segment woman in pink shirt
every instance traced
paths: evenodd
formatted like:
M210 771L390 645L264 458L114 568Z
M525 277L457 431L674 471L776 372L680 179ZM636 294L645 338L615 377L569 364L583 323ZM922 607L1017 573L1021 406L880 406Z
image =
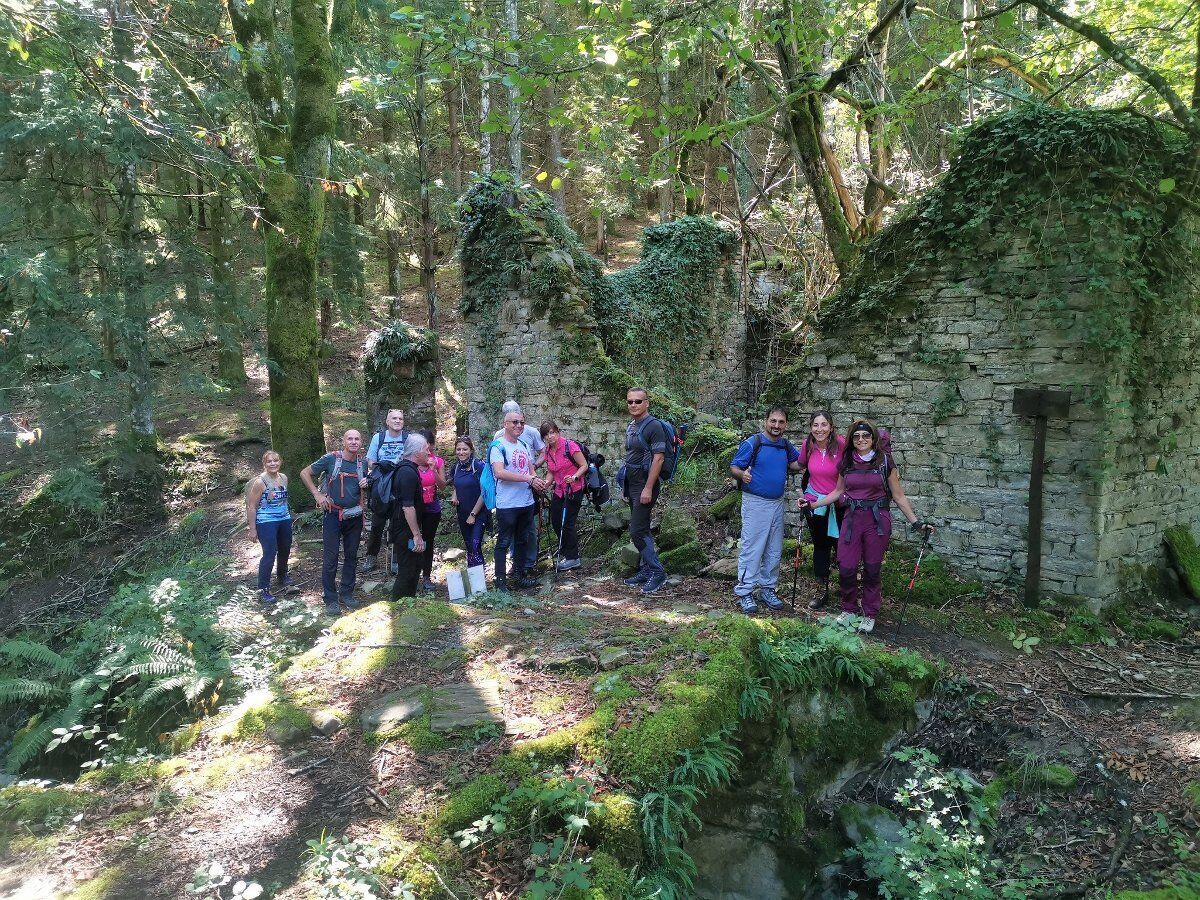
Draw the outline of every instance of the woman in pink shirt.
M541 424L539 431L546 445L545 462L553 481L553 487L550 502L550 518L559 540L560 559L556 563L556 571L565 571L581 565L578 538L577 521L584 493L588 462L579 444L562 436L555 422L548 420Z
M445 460L434 452L434 434L430 429L419 432L426 438L431 451L428 466L418 468L421 481L425 513L421 523L422 536L425 542L425 549L422 561L420 590L425 593L434 593L435 589L431 579L433 559L433 544L442 514L441 505L437 495L438 490L446 487Z
M845 449L845 438L836 433L831 413L827 410L817 410L810 415L808 434L802 445L800 461L805 498L814 503L832 492L836 488L840 472L838 466ZM837 544L844 512L842 508L825 506L818 509L807 508L803 511L813 543L813 576L824 585L824 592L809 603L809 608L815 610L823 609L829 603L829 578L832 556Z

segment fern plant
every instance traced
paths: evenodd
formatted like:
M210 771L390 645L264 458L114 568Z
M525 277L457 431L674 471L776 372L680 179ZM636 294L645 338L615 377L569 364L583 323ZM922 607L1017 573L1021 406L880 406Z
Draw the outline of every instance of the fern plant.
M215 604L196 568L184 565L178 577L157 577L124 586L98 615L62 638L60 650L27 634L0 643L0 705L26 717L8 751L5 768L14 773L24 770L42 753L65 753L74 759L86 755L85 742L98 739L100 744L122 737L145 744L189 710L204 710L214 705L231 665L224 639L214 630Z

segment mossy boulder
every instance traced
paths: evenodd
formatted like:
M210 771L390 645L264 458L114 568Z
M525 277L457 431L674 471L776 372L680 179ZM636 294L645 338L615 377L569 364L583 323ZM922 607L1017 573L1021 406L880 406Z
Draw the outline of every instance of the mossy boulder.
M721 520L727 520L736 514L740 520L741 492L736 490L732 490L709 506L708 513L710 518Z
M660 554L660 560L668 573L682 575L693 575L699 572L707 563L708 557L704 547L698 541L694 540L675 549Z
M589 814L589 826L585 836L592 845L606 852L626 866L631 867L641 862L643 855L643 839L640 822L640 806L631 796L619 792L607 792L596 797L597 807Z
M655 539L656 549L661 553L675 550L697 540L697 523L688 511L678 506L668 506L662 514Z
M631 894L633 887L633 877L630 871L625 868L613 857L602 851L597 851L592 856L588 879L591 886L585 890L572 886L563 893L563 900L626 900Z
M742 438L738 433L712 424L699 424L690 430L682 449L685 455L690 454L713 454L733 448L735 451Z
M1169 557L1179 575L1181 584L1187 594L1194 600L1200 600L1200 550L1194 537L1188 528L1183 526L1177 526L1166 530L1165 537Z
M54 820L61 820L65 825L72 816L97 802L100 797L88 791L64 787L52 787L37 783L18 783L0 790L0 823L20 823L40 827Z
M275 689L266 688L253 691L229 713L226 719L213 735L217 741L224 743L265 737L282 746L291 746L306 738L311 731L311 723L308 712L281 697Z

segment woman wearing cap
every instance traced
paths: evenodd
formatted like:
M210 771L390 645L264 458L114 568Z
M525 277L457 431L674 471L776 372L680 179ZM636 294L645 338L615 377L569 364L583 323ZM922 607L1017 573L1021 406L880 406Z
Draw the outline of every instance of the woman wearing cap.
M864 419L858 419L850 427L845 449L838 467L838 480L832 492L815 502L802 497L798 502L802 509L820 509L844 499L845 512L838 541L837 553L842 609L837 621L844 624L851 616L860 614L857 583L859 565L863 569L860 632L872 632L882 601L882 564L891 534L890 504L893 500L913 529L931 533L933 529L918 519L902 488L890 451L886 432Z

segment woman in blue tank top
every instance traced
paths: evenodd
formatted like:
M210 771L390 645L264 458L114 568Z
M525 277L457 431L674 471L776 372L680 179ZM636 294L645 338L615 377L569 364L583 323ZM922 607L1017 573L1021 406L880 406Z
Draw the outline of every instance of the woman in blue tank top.
M279 587L285 590L293 587L293 581L288 575L288 561L292 539L292 518L288 501L288 478L281 472L282 458L276 451L267 451L262 458L264 471L248 483L246 491L247 524L251 542L258 542L263 550L258 571L258 588L261 600L265 603L273 603L275 599L270 590L271 569L276 568Z

